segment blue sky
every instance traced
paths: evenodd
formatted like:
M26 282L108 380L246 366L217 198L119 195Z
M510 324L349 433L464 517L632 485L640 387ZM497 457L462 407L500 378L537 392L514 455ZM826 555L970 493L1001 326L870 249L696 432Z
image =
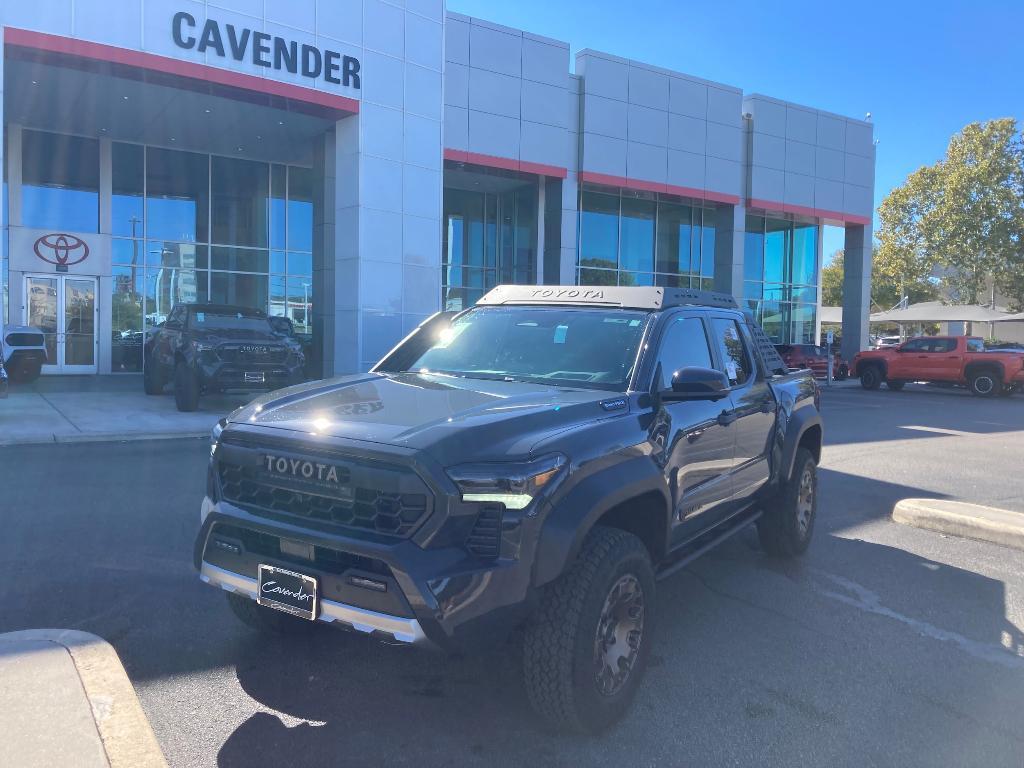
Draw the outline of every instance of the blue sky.
M1024 61L1021 57L1021 32L1024 28L1024 3L1020 0L933 0L867 0L837 4L800 0L770 3L747 0L708 2L685 0L505 0L448 0L448 9L566 41L574 52L584 47L600 50L803 104L856 118L871 112L878 144L875 198L877 207L888 191L921 165L933 163L942 156L950 136L969 122L1011 115L1024 123ZM842 230L826 229L825 254L842 245Z

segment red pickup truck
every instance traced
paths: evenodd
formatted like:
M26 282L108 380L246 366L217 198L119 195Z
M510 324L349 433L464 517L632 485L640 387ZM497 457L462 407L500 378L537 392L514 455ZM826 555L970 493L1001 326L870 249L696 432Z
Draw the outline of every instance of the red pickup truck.
M1024 388L1024 354L1016 352L990 352L985 350L983 339L976 337L935 336L914 338L896 347L860 352L854 358L851 364L851 376L859 376L863 387L870 390L877 389L883 381L889 389L898 391L909 381L941 382L965 385L977 396L1007 395Z

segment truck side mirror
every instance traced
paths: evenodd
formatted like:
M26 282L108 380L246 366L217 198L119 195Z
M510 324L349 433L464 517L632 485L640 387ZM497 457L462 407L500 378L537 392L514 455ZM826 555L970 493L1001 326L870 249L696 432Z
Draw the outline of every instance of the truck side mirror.
M670 388L662 393L663 399L670 400L707 399L714 400L725 396L730 386L730 382L724 373L716 369L700 367L687 367L673 373Z

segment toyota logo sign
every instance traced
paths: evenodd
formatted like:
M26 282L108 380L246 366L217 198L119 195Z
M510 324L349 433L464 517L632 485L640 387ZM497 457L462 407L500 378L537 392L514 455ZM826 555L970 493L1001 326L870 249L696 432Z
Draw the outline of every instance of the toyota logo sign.
M40 237L35 241L33 249L37 257L42 260L60 267L81 263L89 256L90 250L85 241L73 235L61 233L51 233Z

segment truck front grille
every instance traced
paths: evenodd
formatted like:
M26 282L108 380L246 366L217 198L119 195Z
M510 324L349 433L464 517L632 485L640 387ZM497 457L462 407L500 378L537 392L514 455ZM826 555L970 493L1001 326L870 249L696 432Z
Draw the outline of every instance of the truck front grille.
M217 354L220 359L226 362L237 363L255 363L278 364L283 363L287 358L288 350L280 347L263 347L263 345L253 345L259 347L264 351L245 351L243 345L223 344L217 347Z
M286 487L270 478L262 477L258 468L221 460L217 463L222 498L259 516L285 515L332 527L353 529L400 537L408 537L429 512L429 499L426 493L402 492L401 486L410 484L408 478L399 478L400 471L377 470L375 474L385 481L370 485L361 483L358 469L352 472L352 484L345 487L345 498ZM395 475L393 482L387 482L387 474Z

